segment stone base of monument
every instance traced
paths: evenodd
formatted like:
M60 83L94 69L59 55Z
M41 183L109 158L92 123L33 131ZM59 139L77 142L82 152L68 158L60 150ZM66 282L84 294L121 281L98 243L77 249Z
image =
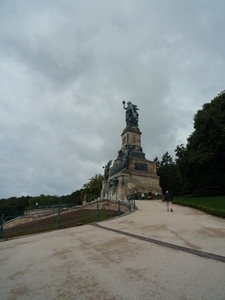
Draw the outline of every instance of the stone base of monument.
M137 199L138 194L143 193L147 196L149 192L153 194L161 194L162 192L161 188L159 185L159 178L156 173L156 167L155 162L146 159L141 147L141 133L138 127L127 126L123 131L121 135L122 141L121 149L118 151L118 155L112 166L108 171L102 184L101 197L102 199L123 200L136 196Z

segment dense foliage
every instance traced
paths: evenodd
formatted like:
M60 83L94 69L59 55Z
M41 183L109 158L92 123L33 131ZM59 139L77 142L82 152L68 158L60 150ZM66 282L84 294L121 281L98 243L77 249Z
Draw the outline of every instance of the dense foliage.
M180 176L178 168L171 155L167 152L162 156L161 162L157 157L153 160L156 162L157 175L160 176L160 185L162 189L163 194L165 194L166 190L167 190L171 191L174 195L178 195L180 193L181 185Z
M103 175L99 174L92 177L90 178L88 183L84 184L83 187L81 195L83 200L90 201L95 199L99 197L100 197L101 187L102 189L102 183L104 179Z
M225 188L225 92L223 91L209 103L204 104L202 109L197 112L194 118L194 131L188 138L186 148L182 144L175 149L177 158L176 161L183 183L190 192L201 189L210 188Z
M23 214L25 210L30 209L35 209L35 206L37 202L39 208L44 207L46 207L54 205L61 205L74 206L79 205L81 204L80 193L81 195L81 190L77 191L72 193L72 194L64 196L55 196L45 195L41 194L40 196L30 197L32 196L20 197L12 197L8 199L1 199L0 202L0 218L3 213L5 217L14 216Z
M6 216L17 215L21 215L28 206L29 205L29 201L31 198L30 196L26 196L26 197L23 196L18 198L16 197L12 197L8 199L1 199L0 202L0 218L3 213Z
M54 195L46 195L42 194L39 196L31 197L30 201L29 202L29 209L34 209L37 202L39 207L44 207L54 205L62 205L73 206L80 205L81 203L80 196L81 192L82 191L78 190L69 195L58 196Z
M164 193L167 188L176 195L183 195L195 193L196 196L213 196L225 194L225 91L223 91L209 103L204 104L201 110L197 111L194 117L194 132L188 137L186 147L182 144L176 147L175 151L176 155L175 163L167 151L160 162L156 156L155 160L157 168L157 173L160 177L160 184Z
M83 185L83 188L74 192L69 195L58 196L54 195L46 195L42 194L38 196L33 197L29 196L24 197L24 196L18 198L14 197L7 199L0 199L0 218L3 213L5 217L11 216L22 215L26 209L31 209L29 210L35 209L37 203L39 208L59 205L62 206L70 206L68 207L74 206L81 205L84 200L90 201L100 196L101 189L103 178L103 176L99 174L94 176L89 179L89 182Z

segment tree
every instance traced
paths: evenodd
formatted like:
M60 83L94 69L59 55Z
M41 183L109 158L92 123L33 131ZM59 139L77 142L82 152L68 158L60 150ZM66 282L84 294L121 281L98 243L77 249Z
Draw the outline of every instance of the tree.
M92 200L95 198L99 197L100 195L101 190L102 186L102 182L104 179L103 175L99 174L90 178L88 183L84 184L82 190L81 195L82 193L83 200Z
M164 194L166 190L167 190L171 191L174 195L178 195L180 192L180 178L179 171L176 164L173 160L172 156L167 152L162 156L162 158L161 163L156 156L154 160L156 164L157 174L160 178L160 185Z
M0 202L0 215L4 214L5 218L7 216L19 215L23 214L26 209L28 206L29 201L31 197L29 196L23 196L19 198L15 197L13 197L6 199L1 199Z
M180 186L181 184L180 193L182 195L186 195L191 194L191 185L192 171L189 165L189 160L188 153L185 146L182 143L179 147L178 145L176 149L175 150L176 156L177 158L175 160L177 165L178 171L180 175Z
M197 111L194 117L194 131L188 138L186 147L182 146L176 148L177 162L178 166L183 178L188 182L192 191L198 189L206 187L224 187L225 183L225 107L225 91L223 91L209 103L204 104L201 110Z
M70 195L67 197L69 197L69 201L66 202L76 205L81 205L82 203L81 198L81 194L82 188L81 190L77 190Z

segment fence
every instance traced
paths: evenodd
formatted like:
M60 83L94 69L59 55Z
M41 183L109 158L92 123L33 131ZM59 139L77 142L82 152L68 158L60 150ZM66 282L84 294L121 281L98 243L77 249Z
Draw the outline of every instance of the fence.
M23 215L11 216L5 216L2 214L0 218L0 239L6 239L19 236L49 231L56 230L98 222L111 218L119 217L125 213L130 213L136 209L135 204L135 200L122 201L102 200L96 200L82 206L68 207L65 205L51 205L51 207L39 207L36 209L25 211Z

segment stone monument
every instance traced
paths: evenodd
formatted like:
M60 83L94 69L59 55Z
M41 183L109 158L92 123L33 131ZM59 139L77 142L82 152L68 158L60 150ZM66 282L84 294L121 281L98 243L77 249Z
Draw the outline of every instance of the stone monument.
M112 159L104 166L104 180L102 184L101 197L103 199L124 200L138 194L143 193L147 195L150 193L155 194L155 193L159 194L163 193L159 184L159 178L156 173L156 167L155 162L146 159L141 146L141 132L138 126L138 107L130 102L127 102L127 106L124 105L126 104L123 100L123 107L126 113L126 126L121 135L122 139L121 148L118 152L117 156L112 165Z

